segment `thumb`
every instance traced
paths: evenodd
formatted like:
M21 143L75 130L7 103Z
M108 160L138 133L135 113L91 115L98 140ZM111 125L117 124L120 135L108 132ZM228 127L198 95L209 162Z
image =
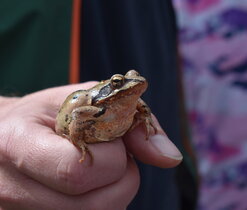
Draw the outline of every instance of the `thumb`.
M127 150L132 154L138 159L144 163L156 166L163 168L175 167L177 165L181 162L183 158L181 153L168 137L160 126L156 118L152 115L154 123L158 130L157 134L150 136L148 140L145 140L145 130L144 125L140 125L128 133L124 136L124 140Z

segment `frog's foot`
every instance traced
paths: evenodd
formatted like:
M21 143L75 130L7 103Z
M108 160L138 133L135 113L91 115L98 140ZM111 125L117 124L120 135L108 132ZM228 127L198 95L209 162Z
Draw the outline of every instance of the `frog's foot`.
M137 112L134 117L133 123L132 124L130 128L129 127L129 131L133 130L134 128L138 126L138 125L143 123L145 127L145 139L148 140L150 136L157 133L157 127L155 125L151 116L151 114L149 115L143 115L142 113L138 112Z
M151 135L151 129L153 129L154 134L157 134L157 128L154 123L152 118L151 115L147 117L146 116L144 123L145 123L146 133L146 138L144 139L148 140L150 135Z
M81 148L82 152L82 156L80 160L79 161L81 164L85 159L86 154L87 152L90 156L91 160L92 163L93 161L93 155L91 151L89 150L88 146L85 142L81 142L81 143L79 147Z
M143 123L145 124L146 132L146 138L144 139L148 140L150 135L152 134L152 128L155 135L157 132L157 128L154 123L152 117L150 108L147 105L142 99L139 99L138 101L137 108L137 112L134 117L134 121L131 127L131 129L132 129L138 125L138 124Z

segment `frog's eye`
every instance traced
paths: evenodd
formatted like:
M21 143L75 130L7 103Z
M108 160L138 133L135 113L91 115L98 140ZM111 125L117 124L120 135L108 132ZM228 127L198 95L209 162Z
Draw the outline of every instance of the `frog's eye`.
M119 74L115 74L117 75L113 75L111 79L111 86L114 88L119 88L123 86L124 82L124 76Z

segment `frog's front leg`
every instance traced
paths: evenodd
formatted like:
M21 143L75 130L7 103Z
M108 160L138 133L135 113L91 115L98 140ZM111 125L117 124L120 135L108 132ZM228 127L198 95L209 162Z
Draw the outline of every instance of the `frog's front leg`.
M82 151L82 156L80 160L78 161L81 163L84 161L86 153L88 152L89 156L90 155L92 163L93 161L93 155L91 151L90 151L86 142L82 141L81 140L78 144L78 145Z
M145 124L146 132L146 141L149 137L151 132L151 126L153 129L155 134L157 133L157 129L155 125L154 124L153 120L151 116L151 111L147 104L141 99L139 99L137 105L136 110L137 108L137 112L134 117L134 121L132 126L131 129L135 127L139 124L143 122Z
M82 151L82 156L80 160L82 163L85 158L86 153L88 152L92 159L93 161L93 156L91 152L88 148L87 144L85 141L85 133L87 129L95 123L95 119L99 117L105 113L105 107L85 106L84 106L74 109L71 115L72 117L71 122L69 125L69 137L73 144L80 148Z

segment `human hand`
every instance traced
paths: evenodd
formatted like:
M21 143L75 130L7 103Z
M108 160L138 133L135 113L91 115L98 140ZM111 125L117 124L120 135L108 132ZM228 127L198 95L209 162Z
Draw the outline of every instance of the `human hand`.
M91 82L82 84L49 89L31 94L21 98L0 98L0 190L0 206L4 209L75 209L95 209L106 210L125 209L136 193L139 185L139 177L138 170L132 158L126 156L126 150L123 141L120 139L111 142L89 145L90 149L94 155L94 161L92 166L89 157L81 165L78 161L81 156L81 151L67 140L55 134L54 129L55 117L60 105L68 94L78 89L84 89L96 84ZM143 134L142 127L140 126L125 136L124 141L129 151L138 158L146 163L162 167L171 167L177 165L181 160L182 156L167 139L166 144L167 152L164 154L159 152L147 141L142 141ZM159 140L152 140L149 142L156 142L162 142ZM163 131L158 127L159 133L163 134Z

